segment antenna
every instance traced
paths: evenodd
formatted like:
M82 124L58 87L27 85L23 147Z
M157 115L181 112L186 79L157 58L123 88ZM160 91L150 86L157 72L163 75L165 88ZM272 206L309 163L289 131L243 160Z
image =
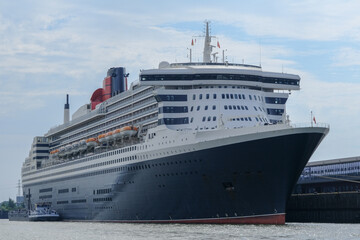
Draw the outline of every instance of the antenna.
M21 196L20 189L21 191L21 187L20 180L19 178L17 188L18 188L18 192L17 196Z
M192 36L195 37L204 37L205 39L204 43L203 60L204 63L210 63L211 61L212 49L216 46L211 45L211 38L216 38L215 36L211 36L210 32L211 30L210 21L206 20L205 19L204 34L203 36Z
M261 38L259 41L259 46L260 50L259 48L260 52L260 68L262 65L261 66L262 63L262 53L261 49L262 51L261 46Z

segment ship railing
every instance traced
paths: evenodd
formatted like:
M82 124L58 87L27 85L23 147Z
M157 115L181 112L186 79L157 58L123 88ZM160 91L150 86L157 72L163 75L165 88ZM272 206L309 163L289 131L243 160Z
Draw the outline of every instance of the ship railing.
M296 128L312 127L330 128L330 125L327 123L322 123L318 122L320 123L300 123L290 124L291 127Z

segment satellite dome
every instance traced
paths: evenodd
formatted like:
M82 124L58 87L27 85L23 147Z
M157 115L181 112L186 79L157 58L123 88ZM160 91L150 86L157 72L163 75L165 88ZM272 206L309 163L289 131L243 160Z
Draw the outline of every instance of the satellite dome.
M159 69L166 68L170 67L170 66L169 62L165 61L163 61L159 63Z

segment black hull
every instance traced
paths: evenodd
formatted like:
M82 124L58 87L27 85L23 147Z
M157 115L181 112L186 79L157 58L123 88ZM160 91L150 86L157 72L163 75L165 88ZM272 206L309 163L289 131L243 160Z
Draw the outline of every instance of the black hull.
M39 202L39 189L49 187L56 189L71 188L76 185L80 191L68 195L53 193L52 199L47 200L52 202L52 208L56 210L64 220L83 220L133 222L184 222L207 223L262 223L281 224L285 223L285 210L286 202L301 172L326 133L325 131L319 131L289 134L237 143L198 151L185 153L135 164L127 165L138 169L122 173L110 173L106 175L93 176L76 180L30 186L32 194L32 202ZM97 194L95 190L111 187L111 192L106 194ZM71 199L85 198L87 203L71 203ZM56 204L60 201L68 200L70 204Z

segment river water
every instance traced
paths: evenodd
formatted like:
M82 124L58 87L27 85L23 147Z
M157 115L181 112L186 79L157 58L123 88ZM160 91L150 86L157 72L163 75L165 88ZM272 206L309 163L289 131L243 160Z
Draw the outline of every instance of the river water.
M191 225L179 224L133 224L111 223L70 222L11 222L7 220L0 220L0 240L87 240L152 239L160 240L164 239L212 239L216 240L239 239L283 239L310 240L349 239L360 240L360 224L328 224L306 223L290 223L280 226L258 225L201 225L195 224Z

